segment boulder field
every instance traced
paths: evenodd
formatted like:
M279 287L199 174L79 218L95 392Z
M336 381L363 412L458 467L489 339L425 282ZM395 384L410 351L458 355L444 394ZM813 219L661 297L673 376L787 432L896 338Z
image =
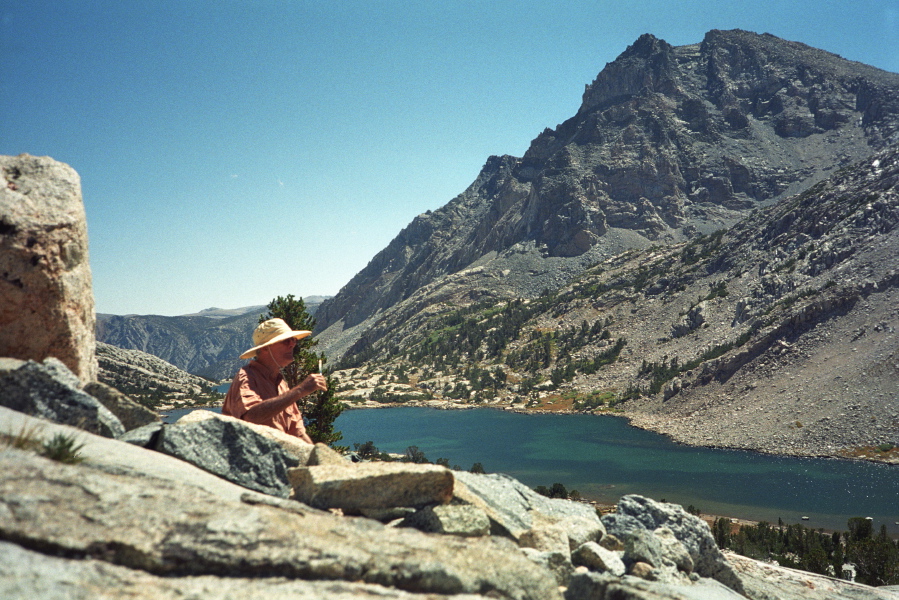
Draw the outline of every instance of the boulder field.
M0 399L17 398L17 410L0 406L0 598L240 598L517 599L822 599L826 598L899 599L895 592L771 566L718 550L707 524L679 506L633 495L621 498L615 513L601 516L587 503L545 498L507 475L459 472L432 465L352 461L324 445L306 446L270 430L201 410L174 424L134 420L128 432L113 411L79 387L78 379L52 358L41 363L6 359L0 363ZM24 383L37 378L42 382L30 396ZM65 405L76 401L83 407L76 413ZM118 398L115 410L131 416ZM103 419L105 429L91 422Z

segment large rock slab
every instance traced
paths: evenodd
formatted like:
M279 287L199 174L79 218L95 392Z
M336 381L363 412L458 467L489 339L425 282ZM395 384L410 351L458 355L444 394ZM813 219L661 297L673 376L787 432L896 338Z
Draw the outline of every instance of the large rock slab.
M277 501L281 499L252 492L243 487L227 481L180 459L115 439L106 438L72 427L29 416L0 406L0 434L18 436L22 432L28 432L42 440L47 440L58 434L73 436L81 446L79 456L83 458L82 465L114 475L146 476L193 486L221 499L238 502L249 494Z
M305 464L308 466L320 466L324 465L347 466L351 464L349 460L339 453L323 443L316 443L311 451L308 459Z
M899 591L885 587L874 587L756 561L727 551L725 555L743 584L744 594L754 600L766 600L770 598L797 600L899 600Z
M117 437L124 433L125 429L119 419L95 398L80 390L80 382L68 368L56 358L50 357L42 363L6 358L0 359L0 404L16 411L58 423L70 425L108 437Z
M620 576L624 575L626 568L620 556L615 552L604 548L595 542L587 542L577 549L572 555L572 561L575 565L588 567L591 571L602 573L607 573L614 576Z
M619 577L592 572L576 574L571 578L565 594L565 600L602 600L606 599L623 600L745 600L746 597L735 592L717 581L704 578L694 583L681 585L651 581L629 576ZM751 600L793 600L792 597L773 597L753 598Z
M414 528L421 531L467 537L478 537L488 535L490 527L489 520L482 510L469 505L438 505L436 506L427 506L404 518L400 525Z
M296 499L311 506L322 509L339 508L349 514L359 514L366 509L380 509L398 507L408 507L421 508L430 504L445 504L452 498L454 483L453 472L441 466L426 464L372 462L355 464L337 465L331 464L290 469L288 475Z
M339 581L306 581L275 577L258 579L208 576L160 577L138 570L121 567L97 560L81 560L53 557L30 551L10 543L0 542L0 598L7 600L119 600L124 597L133 600L183 600L188 597L209 600L336 600L486 600L486 596L467 594L446 596L441 594L415 594L377 585Z
M79 465L60 464L27 452L10 449L0 451L0 538L49 556L77 556L165 577L224 576L231 578L283 578L289 580L334 580L367 583L418 593L445 594L481 593L500 598L553 600L561 597L552 575L528 561L510 541L490 537L480 538L429 535L410 529L388 528L369 519L337 517L282 500L243 502L226 500L188 483L139 474L109 473L86 462ZM120 442L132 451L151 452Z
M290 493L287 476L288 469L299 464L295 458L283 450L278 443L248 427L246 423L237 419L208 418L194 421L180 422L163 427L155 445L157 451L179 458L229 481L256 491L284 498L289 497Z
M725 556L743 583L744 595L755 600L766 600L770 598L786 598L800 600L899 600L899 591L882 587L877 588L807 572L756 561L728 551Z
M298 465L306 465L310 460L315 446L275 428L244 421L233 417L206 410L193 410L180 418L175 424L182 425L214 419L226 422L240 424L278 444L284 452L293 458Z
M71 167L47 157L22 156L0 156L0 268L0 355L40 362L50 356L60 359L83 383L96 380L98 368L95 353L95 315L91 273L89 263L87 229L79 176Z

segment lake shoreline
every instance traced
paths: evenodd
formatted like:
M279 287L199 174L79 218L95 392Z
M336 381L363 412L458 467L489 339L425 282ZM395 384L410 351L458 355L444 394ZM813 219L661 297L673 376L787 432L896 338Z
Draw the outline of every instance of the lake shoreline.
M345 412L335 427L343 432L345 445L372 440L383 451L400 454L409 446L416 446L431 459L446 458L463 469L478 461L490 473L506 473L532 488L560 483L597 507L614 506L624 495L637 494L687 507L695 506L707 522L723 517L735 524L751 525L763 521L776 524L781 517L786 524L801 524L811 529L845 530L848 517L871 516L888 525L891 535L897 535L895 509L875 499L895 496L898 472L890 466L869 461L786 456L728 448L712 448L678 443L668 436L630 425L626 415L611 413L587 416L618 416L626 419L588 419L580 410L572 414L555 411L513 411L495 405L463 406L405 403L380 407L399 411L363 411L360 406ZM481 414L471 413L472 408L494 408ZM458 410L455 414L439 408Z
M520 408L509 403L481 404L473 405L441 400L427 400L398 403L378 403L370 401L363 404L343 402L348 410L385 409L406 407L431 408L439 410L463 410L490 409L529 415L588 415L600 417L614 417L626 419L631 426L647 431L663 435L679 445L720 450L738 450L766 455L796 458L815 458L852 461L858 461L899 466L899 450L884 457L834 455L832 451L810 452L791 452L776 448L768 448L734 442L730 444L704 444L685 439L671 433L669 429L650 422L640 413L622 411Z
M636 467L641 462L635 459L633 451L640 452L644 446L642 442L636 446L627 445L629 461L633 461L635 480L630 480L631 475L619 473L610 479L604 479L606 470L602 476L591 475L588 479L579 478L568 471L572 465L565 465L566 459L561 457L559 465L552 469L558 473L547 472L542 478L523 477L524 472L516 473L523 468L525 472L536 466L533 455L524 462L515 462L513 466L506 464L488 464L488 460L493 460L498 452L504 452L505 442L497 446L498 439L528 439L532 442L540 438L533 435L538 431L555 438L564 431L577 432L585 427L592 430L593 426L587 425L592 419L580 420L581 425L574 423L567 425L560 420L549 418L549 415L558 415L560 419L564 417L582 417L586 414L581 411L548 411L512 410L507 407L492 405L464 405L440 403L431 403L414 406L410 403L406 404L377 405L365 407L356 405L349 408L340 419L356 416L349 421L337 422L335 427L344 433L344 444L352 446L351 442L362 442L373 438L379 446L388 445L387 451L401 453L407 445L419 445L428 455L453 457L455 463L467 464L480 461L487 467L490 472L505 473L517 478L530 487L560 482L571 490L578 490L583 500L600 510L607 512L614 509L620 497L631 493L635 493L675 503L685 508L689 505L696 505L701 511L700 517L710 524L721 517L727 519L735 526L754 525L762 521L777 523L778 513L789 523L801 524L811 528L823 528L829 531L844 530L846 526L842 518L823 521L818 520L818 513L823 512L835 515L843 511L830 509L818 511L810 506L794 506L775 513L755 510L756 505L749 498L754 495L751 490L759 488L750 484L747 495L742 495L733 500L724 500L722 506L714 506L722 502L710 501L705 498L695 498L678 493L667 487L652 487L660 480L654 476L647 480L645 473L646 467ZM508 419L498 417L504 413L510 416L527 415L523 422L531 422L531 418L545 419L546 425L527 426L524 431L535 430L522 438L519 433L509 438L510 431L503 426L498 429L493 426L487 426L493 437L476 437L478 441L466 440L465 434L460 438L455 434L445 434L458 426L461 434L470 430L479 431L481 423L509 423ZM363 416L364 408L384 408L421 410L431 408L433 412L427 411L434 417L426 417L422 423L426 421L433 422L435 418L443 424L437 429L427 428L420 430L404 416L396 427L400 432L385 430L385 424L398 420L385 417L393 411L373 411L373 413L383 413L384 417L372 418ZM622 421L613 419L608 422L619 421L620 425L613 426L611 431L621 432L623 428L630 431L659 435L655 432L631 425L626 415L609 411L604 414L585 413L590 416L613 416L626 419ZM166 415L165 422L172 423L185 413L194 410L211 410L217 412L220 408L220 403L202 406L170 408L172 414ZM690 455L692 450L703 451L734 451L730 448L714 448L679 443L667 436L660 435L674 447L681 448ZM459 449L468 448L467 454L449 454L449 448L438 450L434 444L434 435L447 440L454 440ZM756 456L762 459L766 456L776 460L783 460L810 458L775 455L738 449L748 456ZM618 443L620 433L610 433L611 437L604 435L597 439L597 443ZM846 460L841 457L835 457L842 459L831 462L848 465L865 463L874 465L875 461ZM459 411L462 422L455 426L456 419L448 414L442 419L436 416L450 410ZM495 417L475 415L469 412L477 408L490 408ZM890 529L890 535L899 537L896 532L893 521L899 521L893 514L886 518ZM712 473L718 473L722 476L730 472L726 460L722 467L713 469ZM664 478L665 469L653 461L651 469L663 469L657 472ZM641 486L650 485L649 489L619 484L626 481ZM880 464L876 468L886 468L891 471L887 475L893 480L891 467ZM401 444L394 443L394 447L390 447L391 435L394 440L403 440ZM812 523L804 523L805 515L811 515ZM609 459L597 454L596 460L600 462ZM756 459L730 459L755 463ZM842 473L848 467L833 467ZM595 486L596 482L615 484ZM606 430L608 426L599 425L601 430ZM563 452L560 457L573 456ZM849 488L855 489L859 484L852 484ZM861 512L871 512L859 506ZM469 413L463 419L461 413ZM641 434L636 439L645 439ZM784 485L783 481L774 487ZM416 422L420 421L421 417L416 417ZM364 431L358 430L361 424ZM416 439L416 435L425 436ZM753 473L752 468L746 473ZM735 506L726 507L727 503ZM620 489L603 489L607 487ZM412 431L419 432L410 435ZM860 516L860 512L853 515ZM644 473L641 479L640 472ZM873 481L868 478L864 481Z

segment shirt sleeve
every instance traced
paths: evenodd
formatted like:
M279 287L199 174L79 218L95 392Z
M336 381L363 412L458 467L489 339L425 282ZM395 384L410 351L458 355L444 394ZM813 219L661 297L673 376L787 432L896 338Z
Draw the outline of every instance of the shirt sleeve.
M245 369L240 369L236 375L226 395L223 405L222 413L231 416L242 419L249 409L263 401L262 397L255 391L251 385L250 378Z

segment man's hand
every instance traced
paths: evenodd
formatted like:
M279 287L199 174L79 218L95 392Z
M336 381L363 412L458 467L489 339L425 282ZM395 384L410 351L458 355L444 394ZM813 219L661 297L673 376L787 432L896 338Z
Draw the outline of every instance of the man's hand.
M328 389L325 376L319 373L311 374L299 384L294 389L299 393L300 397L304 397L317 391L324 391Z

